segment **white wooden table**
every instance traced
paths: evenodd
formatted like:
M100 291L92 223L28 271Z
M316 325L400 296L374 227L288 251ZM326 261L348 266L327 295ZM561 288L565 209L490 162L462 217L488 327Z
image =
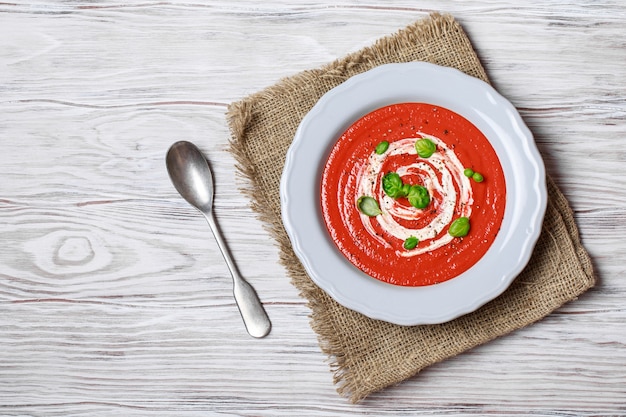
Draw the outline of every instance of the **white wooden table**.
M0 406L2 416L196 416L219 415L289 416L388 415L626 415L626 4L622 1L372 1L278 1L136 2L39 0L0 4ZM598 286L539 323L430 368L410 380L353 405L336 394L328 364L307 321L309 311L278 262L278 251L238 188L242 185L229 152L225 111L228 104L299 71L320 66L425 16L430 11L450 11L466 29L496 87L518 107L535 135L549 171L568 198L599 277ZM258 291L274 324L269 338L252 340L245 332L232 298L229 274L204 219L178 196L168 179L163 160L168 146L181 138L195 142L205 152L216 171L216 214L241 270Z

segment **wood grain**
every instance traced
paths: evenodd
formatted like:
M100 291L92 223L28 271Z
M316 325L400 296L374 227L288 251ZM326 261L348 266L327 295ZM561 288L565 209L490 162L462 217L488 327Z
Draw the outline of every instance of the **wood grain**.
M310 1L111 2L0 2L0 236L0 416L218 415L275 416L399 415L590 416L626 415L626 243L626 181L623 174L626 157L626 8L621 1L421 1ZM335 393L329 367L308 324L308 309L278 262L278 250L248 205L227 146L229 137L224 114L228 104L298 71L317 67L395 31L435 10L451 12L467 30L496 88L517 106L534 134L549 171L573 207L584 244L591 254L599 279L598 286L539 323L430 368L414 378L353 406ZM207 154L216 176L216 214L243 275L256 287L274 324L271 335L262 341L248 338L232 299L230 277L204 220L176 194L167 177L163 158L169 145L180 138L193 141Z

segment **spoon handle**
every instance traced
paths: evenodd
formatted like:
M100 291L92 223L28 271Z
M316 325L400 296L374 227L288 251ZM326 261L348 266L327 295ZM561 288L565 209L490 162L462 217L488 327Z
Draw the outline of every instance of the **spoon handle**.
M250 335L257 338L261 338L267 335L270 331L271 327L271 323L264 308L253 287L240 275L217 225L213 212L203 213L207 220L232 276L233 280L233 291L235 300L247 330Z

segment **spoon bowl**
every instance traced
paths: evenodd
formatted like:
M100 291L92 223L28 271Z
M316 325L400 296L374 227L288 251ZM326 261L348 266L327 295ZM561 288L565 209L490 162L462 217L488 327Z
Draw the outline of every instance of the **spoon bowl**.
M212 172L207 161L196 146L189 142L181 141L172 145L167 154L166 159L166 164L169 176L176 189L179 193L187 202L201 211L212 211L214 188Z
M228 248L219 230L213 212L213 199L214 191L213 176L207 160L198 148L190 142L180 141L173 144L168 151L166 157L166 167L172 183L181 196L204 215L211 229L233 278L233 291L236 302L247 330L250 335L258 338L266 336L271 328L271 323L253 287L240 275Z

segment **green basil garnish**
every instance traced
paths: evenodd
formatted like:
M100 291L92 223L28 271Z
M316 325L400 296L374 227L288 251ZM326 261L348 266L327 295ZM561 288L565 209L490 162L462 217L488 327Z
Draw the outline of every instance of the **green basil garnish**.
M368 196L361 196L357 201L357 208L364 214L371 217L376 216L382 213L379 206L377 201L373 198Z
M423 138L424 139L417 140L415 144L415 148L419 156L423 158L429 158L436 150L436 144L429 139Z
M484 179L483 175L477 172L474 172L472 176L472 178L474 181L479 183L483 181Z
M385 141L381 141L376 147L375 149L375 153L379 155L380 155L386 152L389 147L389 142Z
M415 248L419 242L419 241L416 237L412 236L410 236L404 241L403 246L406 250L410 250Z
M391 172L384 175L382 179L382 187L384 192L390 197L395 199L407 196L409 188L404 185L402 180L398 174L394 172Z
M430 202L430 197L427 188L423 186L417 185L411 185L408 195L408 200L411 205L416 208L421 209L425 208Z
M469 218L465 217L458 217L450 226L448 232L451 236L456 237L462 237L466 236L469 232L470 228Z

